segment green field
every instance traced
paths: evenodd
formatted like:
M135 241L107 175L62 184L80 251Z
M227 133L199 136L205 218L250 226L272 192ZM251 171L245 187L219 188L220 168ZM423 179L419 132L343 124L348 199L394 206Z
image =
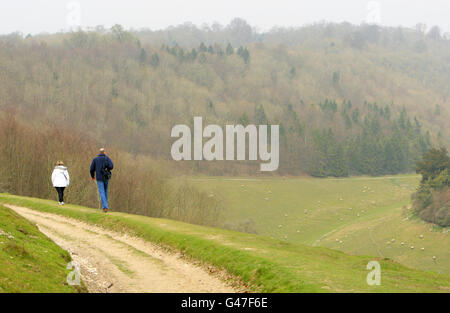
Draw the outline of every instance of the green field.
M36 210L67 216L110 229L127 233L178 251L182 251L185 256L226 270L239 279L253 291L272 292L447 292L450 285L450 275L440 274L412 269L390 260L369 256L352 256L339 251L326 248L286 242L262 236L248 234L227 230L184 223L176 221L115 212L104 214L98 210L73 205L59 206L54 201L37 199L0 194L0 202L23 206ZM365 278L369 272L366 268L367 262L374 260L380 261L382 273L382 282L380 286L368 286Z
M20 216L11 210L0 205L0 292L12 292L16 293L27 292L70 292L85 291L84 287L76 287L69 286L66 282L67 274L71 271L66 269L66 267L71 258L69 254L54 243L40 232L36 227Z
M411 267L442 273L450 274L450 242L448 229L443 229L424 222L414 217L409 207L411 194L415 191L420 179L419 175L400 175L387 177L361 177L337 179L291 178L256 178L190 177L186 179L199 188L208 192L209 196L218 198L225 208L226 225L238 229L240 225L251 224L250 229L263 236L293 243L299 243L316 246L323 246L344 251L352 254L377 256L392 259Z

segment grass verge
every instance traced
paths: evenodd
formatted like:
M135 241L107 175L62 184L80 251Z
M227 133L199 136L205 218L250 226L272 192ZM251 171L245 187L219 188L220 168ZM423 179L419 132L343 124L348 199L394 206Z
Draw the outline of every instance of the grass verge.
M66 278L69 271L66 267L71 258L69 254L44 235L32 224L11 210L5 207L0 205L0 292L5 293L25 293L44 292L61 293L82 292L87 290L83 287L73 286L67 285Z

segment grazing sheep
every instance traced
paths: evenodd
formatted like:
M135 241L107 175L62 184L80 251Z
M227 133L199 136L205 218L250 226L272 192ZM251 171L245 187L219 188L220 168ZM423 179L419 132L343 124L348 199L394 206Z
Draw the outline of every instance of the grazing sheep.
M426 249L423 247L420 249L423 251Z
M423 235L422 234L419 236L422 240L423 239Z
M414 246L409 247L412 249L414 249Z
M3 231L3 230L0 229L0 236L2 236L2 235L10 239L14 239L14 236L8 233Z

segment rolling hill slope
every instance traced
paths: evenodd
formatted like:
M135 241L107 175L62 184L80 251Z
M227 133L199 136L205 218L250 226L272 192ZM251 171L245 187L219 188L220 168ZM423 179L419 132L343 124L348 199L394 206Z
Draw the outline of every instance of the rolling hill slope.
M96 210L70 205L60 208L52 201L0 194L0 202L22 206L43 212L51 213L73 218L109 229L127 233L175 250L181 251L188 257L226 270L248 284L253 290L265 292L422 292L446 292L450 283L450 276L411 269L390 260L365 256L353 256L326 248L289 243L259 236L208 227L194 225L163 219L152 218L122 213L104 214ZM382 286L368 286L366 282L366 264L372 260L377 260L381 263L382 279Z
M191 125L194 116L202 116L207 124L280 124L281 140L280 173L345 176L347 166L351 175L367 174L373 175L411 172L416 159L432 144L449 146L450 69L449 64L450 40L446 37L428 35L419 30L347 24L320 24L294 29L277 29L264 33L254 30L244 21L238 20L221 29L198 29L189 25L181 25L158 32L142 31L128 31L119 25L107 29L33 36L14 34L0 37L0 111L13 111L29 125L39 127L49 124L83 132L98 141L131 153L148 155L155 159L170 160L171 128L178 124ZM197 171L215 175L234 175L255 174L254 167L240 164L206 163L201 167L195 162L176 164L178 170ZM333 170L319 168L324 163ZM371 166L359 166L355 160Z
M411 195L416 189L420 179L418 175L399 175L379 177L353 177L342 179L317 179L305 177L269 178L188 177L187 180L223 203L225 210L225 227L255 233L287 242L327 247L358 255L371 255L389 258L406 265L424 270L450 274L450 240L448 228L442 228L422 221L414 216L412 210L408 210Z

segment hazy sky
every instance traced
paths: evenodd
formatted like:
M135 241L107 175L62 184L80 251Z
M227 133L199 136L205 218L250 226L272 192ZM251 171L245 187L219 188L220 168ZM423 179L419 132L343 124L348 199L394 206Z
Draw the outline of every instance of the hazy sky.
M384 25L411 27L420 22L429 26L438 25L446 32L450 32L450 0L304 0L156 0L67 0L0 0L0 34L20 31L25 34L44 32L53 32L70 29L70 26L79 25L83 27L101 25L108 27L118 23L126 27L158 29L189 22L199 25L216 22L226 26L233 17L240 17L264 31L274 26L297 26L320 21L328 21L339 22L346 21L356 24L366 21L380 23Z

